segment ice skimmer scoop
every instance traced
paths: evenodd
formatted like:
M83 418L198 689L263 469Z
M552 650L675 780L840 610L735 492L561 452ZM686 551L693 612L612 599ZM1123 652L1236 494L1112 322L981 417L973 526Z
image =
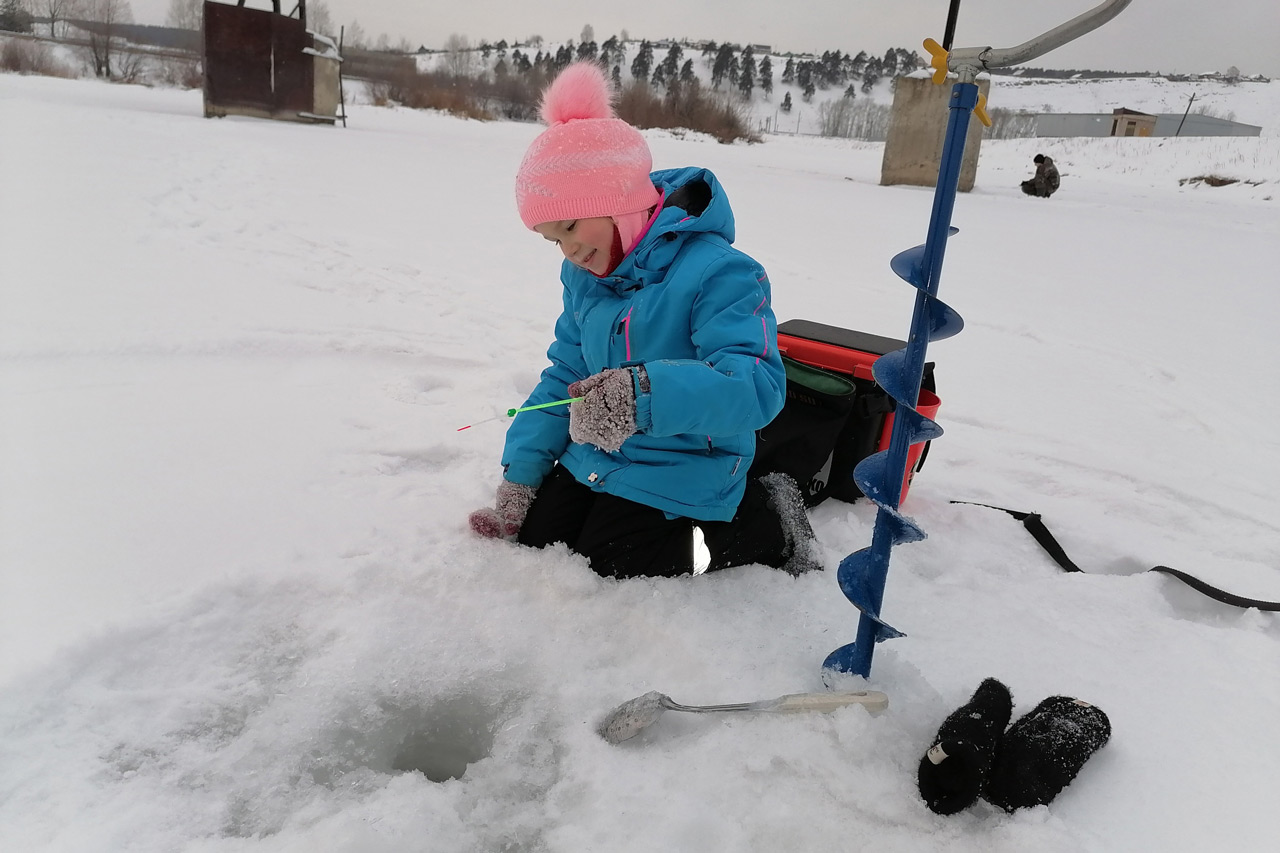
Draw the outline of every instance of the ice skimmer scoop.
M772 699L746 703L698 706L679 704L666 695L655 690L621 704L606 716L597 729L602 738L612 744L617 744L636 736L655 723L668 710L699 713L734 712L772 713L789 713L805 711L829 712L850 705L861 705L871 712L882 711L888 707L888 697L884 693L876 691L829 692L789 694Z

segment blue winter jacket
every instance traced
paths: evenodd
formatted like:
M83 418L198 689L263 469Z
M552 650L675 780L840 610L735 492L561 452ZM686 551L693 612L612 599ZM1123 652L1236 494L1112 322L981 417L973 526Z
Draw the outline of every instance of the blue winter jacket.
M665 511L668 515L720 521L731 520L742 497L755 448L755 431L769 423L783 406L786 378L778 350L768 277L759 263L732 247L735 221L727 198L711 171L695 167L652 172L655 187L664 192L664 207L641 241L610 275L599 278L567 261L562 265L563 307L548 354L550 361L526 406L567 398L567 384L611 368L643 364L649 376L649 392L637 391L637 431L616 453L569 441L567 408L556 407L519 414L508 430L503 458L506 480L538 487L557 461L586 486Z

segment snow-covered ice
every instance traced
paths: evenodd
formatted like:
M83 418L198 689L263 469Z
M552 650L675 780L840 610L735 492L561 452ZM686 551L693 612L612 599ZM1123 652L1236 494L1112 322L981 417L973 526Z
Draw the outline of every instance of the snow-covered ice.
M852 637L858 616L835 585L835 564L870 541L875 507L828 502L811 513L829 570L796 578L758 566L678 580L603 581L564 548L536 552L469 536L465 515L489 500L499 475L502 423L455 429L518 405L536 381L559 306L558 253L521 227L512 202L512 174L538 126L355 105L348 129L201 117L200 93L0 75L0 774L0 849L18 851L852 851L1262 851L1274 844L1275 724L1280 717L1280 625L1275 614L1222 606L1147 568L1172 565L1246 597L1280 600L1280 345L1276 272L1280 267L1280 115L1235 117L1267 127L1262 138L984 141L976 189L958 199L939 295L967 318L964 333L933 345L944 429L904 506L930 538L893 551L883 616L909 636L878 646L869 686L891 696L888 712L708 717L670 713L640 738L610 747L593 727L617 703L655 689L689 705L747 701L821 688L821 660ZM718 173L736 208L740 246L770 269L777 314L905 338L913 292L888 270L890 256L923 240L933 192L878 184L881 145L781 135L748 147L648 131L657 166L704 165ZM1109 714L1115 735L1054 804L1009 816L983 803L951 819L930 814L915 791L915 767L940 722L989 675L1011 685L1018 716L1055 692L1087 698ZM1038 511L1087 574L1064 574L1008 516L952 499ZM1036 150L1056 158L1062 191L1047 202L1019 194ZM1227 187L1181 182L1207 173L1241 180Z

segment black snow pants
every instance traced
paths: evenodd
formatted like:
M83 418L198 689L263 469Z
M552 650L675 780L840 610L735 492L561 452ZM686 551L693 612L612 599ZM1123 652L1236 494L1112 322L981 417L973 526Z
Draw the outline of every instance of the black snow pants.
M753 563L779 567L785 563L785 542L780 519L770 503L767 489L756 480L749 480L744 497L733 519L727 522L699 521L683 517L668 519L663 511L592 489L578 482L563 466L556 466L540 487L517 537L520 544L541 548L560 541L588 559L593 570L601 576L623 578L642 576L672 577L693 572L693 527L700 527L712 559L708 571Z

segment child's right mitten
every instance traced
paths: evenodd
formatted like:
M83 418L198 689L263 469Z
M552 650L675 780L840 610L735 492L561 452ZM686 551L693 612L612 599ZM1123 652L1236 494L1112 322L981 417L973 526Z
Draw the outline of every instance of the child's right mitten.
M634 385L638 368L612 368L570 384L567 389L570 396L584 398L570 405L569 436L574 442L592 444L607 452L617 452L628 437L636 433L636 397Z
M1108 741L1111 731L1108 717L1102 710L1084 701L1064 696L1051 696L1014 723L1005 734L999 756L983 795L984 799L1008 811L1049 803L1072 781L1089 758Z
M936 813L946 815L953 814L973 804L981 793L995 760L1001 737L1012 713L1012 698L1007 686L993 678L987 678L980 685L969 702L954 711L944 720L930 748L920 762L918 770L918 784L921 795L930 809Z

